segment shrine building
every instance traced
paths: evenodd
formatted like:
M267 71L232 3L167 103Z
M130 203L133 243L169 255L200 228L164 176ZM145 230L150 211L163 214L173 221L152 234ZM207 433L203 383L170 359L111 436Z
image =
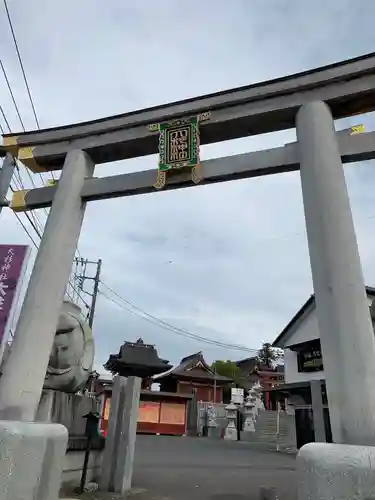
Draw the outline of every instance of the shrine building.
M240 371L239 381L241 386L246 390L251 389L255 384L259 383L263 390L265 408L268 410L276 410L276 401L271 396L270 390L284 383L284 365L277 365L273 367L267 365L259 362L258 358L254 356L235 362Z
M181 362L176 366L163 373L154 376L152 381L160 383L160 390L164 392L175 393L194 394L197 401L223 403L223 389L231 384L233 380L227 377L215 374L206 362L201 351L189 356L182 358Z
M189 416L197 412L191 405L193 393L152 391L153 376L170 371L172 367L166 360L159 358L156 348L152 345L144 343L142 339L138 339L135 343L125 342L121 347L118 354L111 354L104 367L113 374L125 377L134 376L142 378L142 387L140 399L137 428L137 433L145 433L175 435L183 435L187 434ZM100 391L102 404L101 434L106 435L108 426L112 394L112 381L103 381Z
M114 375L119 375L124 377L137 376L142 378L142 386L138 418L137 433L145 433L179 435L185 435L197 425L197 401L222 403L223 399L223 389L231 385L233 381L229 378L214 373L205 361L201 352L183 358L177 366L173 367L166 360L159 358L155 346L144 343L142 339L138 339L136 343L126 342L121 346L118 354L111 354L104 367ZM104 436L107 432L112 393L112 381L103 381L102 385L96 379L96 386L101 385L99 389L102 401L102 408L101 431ZM153 382L160 385L160 391L151 390Z

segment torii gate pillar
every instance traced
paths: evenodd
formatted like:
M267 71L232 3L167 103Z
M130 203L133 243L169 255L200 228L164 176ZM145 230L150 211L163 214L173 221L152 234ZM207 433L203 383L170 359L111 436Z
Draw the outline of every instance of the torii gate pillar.
M84 151L74 150L67 154L62 172L50 211L19 318L10 355L0 380L0 440L1 444L0 477L0 496L1 500L48 499L56 499L58 496L68 436L67 428L59 424L33 422L40 398L60 312L81 228L85 206L81 198L81 192L85 178L93 176L94 164Z
M349 199L343 168L335 134L334 124L330 110L324 102L312 102L302 106L297 115L297 136L299 145L301 180L308 241L326 383L333 439L335 443L362 445L375 445L375 342Z

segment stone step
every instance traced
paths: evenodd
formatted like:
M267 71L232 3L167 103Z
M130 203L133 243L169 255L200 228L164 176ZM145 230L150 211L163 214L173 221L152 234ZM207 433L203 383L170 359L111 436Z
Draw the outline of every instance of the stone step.
M259 433L270 434L276 434L277 432L276 428L260 428L256 426L255 427L255 432ZM289 434L288 429L279 429L278 433L280 434L278 435L287 435Z
M259 434L260 435L277 435L276 430L257 430L255 427L255 433ZM289 434L288 433L284 431L285 432L278 432L279 436L284 437L285 437Z

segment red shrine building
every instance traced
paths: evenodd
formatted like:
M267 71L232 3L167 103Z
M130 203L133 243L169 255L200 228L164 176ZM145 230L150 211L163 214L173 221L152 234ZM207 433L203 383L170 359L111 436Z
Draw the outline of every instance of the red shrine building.
M144 433L178 435L185 435L197 423L197 401L222 403L223 399L223 389L231 384L232 380L214 373L205 361L201 352L183 358L178 366L172 367L166 360L160 359L154 346L144 343L142 339L138 339L136 343L126 342L121 346L118 354L111 354L105 366L113 375L128 376L137 376L142 378L142 388L139 407L137 433ZM93 384L101 395L102 405L101 433L106 436L108 425L112 393L112 381L100 381L94 373L89 385L91 391ZM160 390L156 391L150 390L153 383L160 383ZM192 427L188 426L190 420Z
M190 394L194 394L197 401L223 403L223 389L233 382L231 379L214 373L212 369L209 367L204 359L202 352L198 353L182 358L181 362L176 366L163 373L154 376L153 381L160 384L160 390L164 392Z
M276 410L276 400L270 396L273 392L274 388L284 384L284 365L279 365L272 367L260 363L256 357L251 357L236 362L236 364L240 370L240 374L241 386L248 391L254 384L259 383L263 389L264 403L267 410Z

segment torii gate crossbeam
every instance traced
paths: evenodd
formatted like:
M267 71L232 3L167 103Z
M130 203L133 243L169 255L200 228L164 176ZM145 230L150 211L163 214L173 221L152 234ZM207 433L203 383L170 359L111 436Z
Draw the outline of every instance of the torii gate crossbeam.
M282 147L202 161L200 165L202 179L198 186L268 175L272 175L294 171L299 169L299 155L297 143L290 143ZM154 187L157 171L155 169L100 178L89 178L84 181L81 196L83 201L88 202L112 198L132 196L150 193L159 193L164 191L156 191ZM340 131L336 133L341 158L343 163L348 163L375 159L375 132L351 135L352 129ZM34 209L50 207L53 201L57 186L51 186L15 192L10 205L14 211L25 211ZM191 182L191 177L188 172L182 172L169 180L164 190L178 189L197 186Z

